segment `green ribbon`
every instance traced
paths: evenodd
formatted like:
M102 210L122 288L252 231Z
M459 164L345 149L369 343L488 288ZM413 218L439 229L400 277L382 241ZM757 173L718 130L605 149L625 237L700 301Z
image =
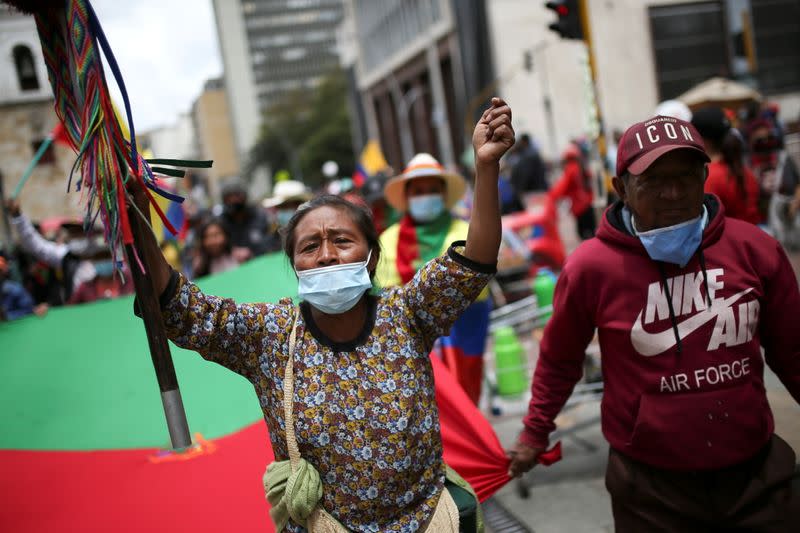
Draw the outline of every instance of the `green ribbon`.
M31 176L34 169L46 151L53 141L52 137L48 136L43 140L33 158L24 172L12 194L10 199L16 199L20 193L25 184Z

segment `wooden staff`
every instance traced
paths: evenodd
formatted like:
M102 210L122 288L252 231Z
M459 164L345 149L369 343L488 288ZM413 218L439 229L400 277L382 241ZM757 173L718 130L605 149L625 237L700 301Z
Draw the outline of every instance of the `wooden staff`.
M162 318L159 297L156 293L150 273L156 258L152 257L154 246L148 246L146 240L152 238L151 232L137 211L132 207L128 209L130 223L134 239L133 245L126 245L125 250L135 288L136 297L145 327L151 356L159 386L170 438L174 449L188 448L191 444L190 432L168 343ZM143 273L136 258L136 251L140 253L138 257L144 269ZM138 183L133 187L141 187Z
M134 243L124 247L134 284L136 296L144 323L149 346L160 390L169 432L173 448L179 449L191 446L191 438L161 315L159 302L150 273L156 260L153 256L158 246L147 246L151 232L141 217L150 213L148 204L140 216L134 208L129 208L129 219ZM54 2L47 0L0 0L0 3L7 3L26 13L46 18L49 24L57 25L64 39L69 40L72 34L71 29L67 27L67 11L71 4L65 0ZM100 45L118 84L126 105L131 133L132 158L136 157L133 124L127 101L127 93L118 67L89 0L81 0L89 19L89 38ZM77 66L70 61L68 79L59 81L67 83L79 109L83 108L85 96L76 76ZM124 214L125 205L117 205L120 212ZM113 121L116 117L108 116L104 120ZM132 194L146 194L142 189ZM54 91L58 99L58 91L54 83ZM132 159L134 168L139 161ZM130 187L142 187L139 183ZM136 250L141 254L137 259ZM100 52L98 48L98 62Z

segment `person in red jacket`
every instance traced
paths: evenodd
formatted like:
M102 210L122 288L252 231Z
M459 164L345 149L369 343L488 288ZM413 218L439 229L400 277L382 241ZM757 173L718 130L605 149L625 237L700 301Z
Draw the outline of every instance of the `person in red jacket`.
M726 216L743 220L755 224L762 222L758 206L760 192L758 183L752 172L744 165L744 141L740 133L732 127L723 110L717 106L698 110L693 116L691 121L703 138L704 145L711 161L708 165L708 175L705 185L705 192L715 194L723 204Z
M594 236L596 225L593 203L593 194L590 181L590 175L584 166L580 150L574 143L570 143L561 156L563 168L562 174L547 194L554 202L564 198L569 198L571 202L571 212L576 219L578 234L582 240L588 239Z
M602 430L611 447L606 477L617 532L670 531L795 531L800 519L800 489L792 484L796 458L792 448L776 435L764 383L765 362L800 404L800 294L795 274L780 244L751 223L725 217L725 208L716 196L703 194L708 159L699 134L691 124L671 117L659 116L631 126L621 138L613 186L621 199L606 210L596 238L583 243L567 260L556 287L552 317L546 327L532 386L532 397L522 431L511 453L510 474L517 476L530 469L547 445L556 418L581 376L585 349L598 329L603 371Z

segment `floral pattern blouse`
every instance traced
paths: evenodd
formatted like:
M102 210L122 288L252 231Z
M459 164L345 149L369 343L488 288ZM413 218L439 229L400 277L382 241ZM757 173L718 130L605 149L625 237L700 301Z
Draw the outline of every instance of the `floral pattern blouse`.
M384 290L380 295L370 296L367 326L352 343L337 343L327 339L314 322L307 304L301 304L294 358L294 411L297 439L301 455L319 471L324 487L322 506L349 530L361 532L415 532L427 524L443 490L444 470L438 413L434 392L433 374L428 356L437 337L446 334L463 310L477 297L494 272L496 267L472 262L460 254L463 242L454 243L446 254L427 263L407 285ZM283 402L283 380L294 308L289 298L277 303L237 304L232 300L206 295L182 276L176 275L161 300L168 337L181 347L197 351L204 357L246 377L255 386L277 461L287 459ZM290 521L285 531L301 532L305 529Z

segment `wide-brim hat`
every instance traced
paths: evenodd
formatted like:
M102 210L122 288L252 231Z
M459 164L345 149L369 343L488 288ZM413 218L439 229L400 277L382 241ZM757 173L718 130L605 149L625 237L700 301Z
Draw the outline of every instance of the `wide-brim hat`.
M276 183L274 187L272 196L263 200L262 205L267 208L277 207L285 203L292 202L305 202L312 199L313 195L306 187L303 183L295 180L287 180Z
M420 178L431 177L441 178L445 183L444 203L447 209L451 208L461 199L466 189L466 183L460 175L446 171L442 165L432 156L426 153L420 153L413 157L401 175L391 178L384 187L384 195L387 202L395 209L402 212L407 211L406 185L409 181Z

